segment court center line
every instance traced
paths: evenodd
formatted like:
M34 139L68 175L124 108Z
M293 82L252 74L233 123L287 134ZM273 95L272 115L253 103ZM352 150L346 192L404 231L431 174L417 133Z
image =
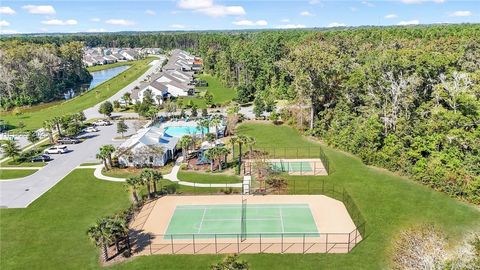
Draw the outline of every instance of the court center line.
M196 233L200 233L200 231L201 231L204 220L205 215L207 210L207 208L204 208L204 209L200 225L199 224L198 232Z
M282 212L282 208L280 206L279 211L280 216L281 224L282 233L285 232L284 227L283 216Z

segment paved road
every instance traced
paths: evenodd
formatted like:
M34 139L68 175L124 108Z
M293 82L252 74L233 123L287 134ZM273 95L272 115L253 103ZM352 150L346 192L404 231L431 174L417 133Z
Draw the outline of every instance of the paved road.
M112 125L105 127L99 127L101 132L82 135L83 136L94 136L79 144L68 146L68 148L74 151L61 155L51 155L54 159L47 165L35 173L22 179L9 181L5 180L0 180L0 207L17 208L27 207L31 203L51 188L78 166L83 163L97 161L95 157L100 146L107 144L119 145L122 141L112 141L113 137L119 136L116 132L116 125ZM130 126L129 133L134 133L131 120L126 122Z
M134 88L134 87L139 85L141 81L143 81L149 74L154 73L157 69L161 68L162 63L167 57L163 55L160 55L158 60L155 60L150 63L151 67L142 75L131 83L119 91L107 100L113 102L114 100L118 100L127 92L131 92ZM98 118L103 118L104 116L98 112L101 103L99 103L94 106L83 111L87 119ZM135 114L132 114L133 117L139 115ZM114 112L113 116L117 115Z

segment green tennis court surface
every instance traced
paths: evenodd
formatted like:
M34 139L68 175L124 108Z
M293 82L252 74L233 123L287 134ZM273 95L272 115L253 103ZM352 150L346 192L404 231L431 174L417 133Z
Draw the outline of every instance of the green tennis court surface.
M192 238L192 233L197 238L214 238L216 233L218 238L234 238L241 234L242 214L242 204L225 204L223 205L181 205L177 206L171 219L165 234L165 238L170 238L172 234L175 239L185 239ZM246 209L246 218L245 227L246 237L258 237L261 232L263 237L280 237L283 233L285 237L300 237L300 235L293 233L309 233L308 236L317 236L318 233L316 225L308 204L247 204Z
M289 162L279 161L273 161L275 162L271 162L271 166L274 171L287 172L301 172L299 171L309 172L313 171L311 164L311 162L305 161L293 161Z

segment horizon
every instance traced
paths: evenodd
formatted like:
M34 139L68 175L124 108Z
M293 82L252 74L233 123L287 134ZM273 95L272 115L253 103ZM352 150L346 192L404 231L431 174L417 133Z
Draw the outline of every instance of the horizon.
M141 1L80 1L60 0L52 1L2 1L0 8L0 34L7 35L36 34L41 35L62 34L106 33L129 32L191 32L214 31L257 31L291 29L321 29L349 27L375 27L398 26L452 24L473 24L480 23L480 14L478 4L472 1L436 0L349 1L322 1L318 0L292 1L218 1L211 0Z

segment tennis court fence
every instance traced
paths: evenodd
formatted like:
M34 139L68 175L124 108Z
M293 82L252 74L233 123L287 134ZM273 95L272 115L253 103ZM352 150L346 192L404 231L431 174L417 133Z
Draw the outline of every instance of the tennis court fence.
M145 254L218 254L241 253L301 253L305 254L312 253L348 253L361 241L362 237L358 228L356 228L349 233L271 233L206 234L147 234L132 238L134 242L135 252L142 252Z

